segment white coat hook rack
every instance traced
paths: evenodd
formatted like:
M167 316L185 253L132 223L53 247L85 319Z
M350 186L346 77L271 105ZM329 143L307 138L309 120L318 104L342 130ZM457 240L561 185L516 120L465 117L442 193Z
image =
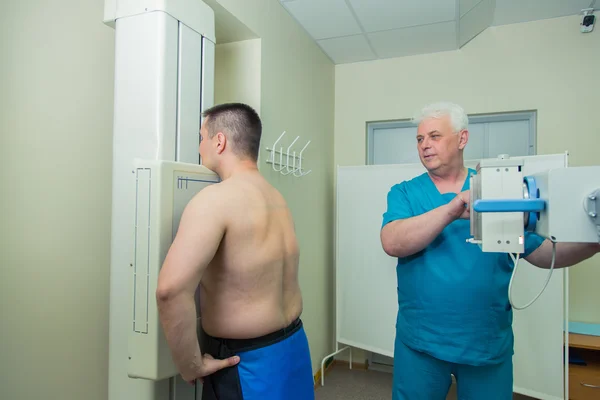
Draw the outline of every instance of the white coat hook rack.
M296 151L292 151L293 145L301 138L297 136L286 149L285 153L282 145L277 146L287 132L284 131L273 144L273 147L266 147L267 152L271 153L267 159L267 164L272 164L273 170L282 174L283 175L289 175L291 174L296 177L300 177L309 174L312 170L307 171L303 169L303 154L310 143L310 140L305 144L301 151L297 155Z

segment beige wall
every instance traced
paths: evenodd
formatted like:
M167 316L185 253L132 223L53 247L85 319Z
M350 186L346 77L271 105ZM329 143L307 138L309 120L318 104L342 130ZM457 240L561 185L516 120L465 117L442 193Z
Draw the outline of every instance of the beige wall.
M0 355L0 399L29 400L43 394L45 398L67 400L106 400L108 393L108 319L110 246L114 30L102 24L104 2L54 1L7 2L0 17L2 38L0 134L1 185L3 189L0 251L1 273L0 285ZM310 340L314 367L331 348L332 318L330 293L332 257L332 183L334 66L275 1L238 1L222 2L261 36L260 40L217 47L220 62L229 57L230 76L244 81L242 89L219 91L220 100L236 99L253 105L261 111L265 128L263 147L286 129L290 135L301 135L300 144L312 139L305 161L314 172L300 179L280 176L266 169L265 174L288 198L296 219L302 254L300 278L305 298L304 320ZM251 69L239 63L240 59L253 60ZM238 53L226 53L237 46Z
M280 190L287 200L294 215L301 251L299 277L304 299L303 321L309 340L314 371L318 370L322 358L332 350L333 324L332 294L333 230L333 170L334 66L320 49L285 11L277 1L253 0L218 0L219 4L260 37L260 109L263 122L263 136L260 155L260 168L270 182ZM299 178L274 172L266 161L268 154L264 147L271 146L283 131L287 132L282 143L286 148L296 136L300 136L295 149L300 150L309 139L311 142L305 153L306 168L313 170L309 175ZM251 40L252 44L219 45L218 60L222 61L226 49L232 50L237 46L246 46L238 51L240 61L245 51L253 60L258 44ZM216 99L253 99L245 89L234 97L217 92ZM245 81L243 87L252 87L252 82ZM253 75L254 71L241 73ZM223 81L219 79L217 83L221 85Z
M214 100L215 104L234 102L241 102L252 106L260 115L261 76L261 39L251 39L242 41L220 44L215 47L215 96Z
M5 6L1 17L3 64L0 151L2 166L2 220L0 299L1 309L0 340L0 398L34 399L42 387L46 398L77 399L107 399L112 117L114 31L101 23L103 2L37 2L13 2ZM600 33L579 34L579 18L573 17L489 29L459 51L334 67L330 61L275 1L245 0L218 0L222 5L259 35L260 39L217 46L217 62L232 68L226 74L216 73L216 101L245 101L259 109L264 123L261 168L268 178L287 198L295 216L302 251L300 277L304 298L304 319L316 372L322 357L331 351L333 332L332 292L333 232L333 162L344 165L365 163L365 121L406 118L425 102L441 99L457 100L471 113L538 109L538 153L570 151L572 165L597 164L598 132L587 118L599 112L597 66L600 61ZM597 310L600 294L593 285L600 277L597 258L571 270L571 316L574 321L600 322ZM280 175L268 168L265 149L285 129L291 139L300 136L299 145L312 140L305 157L312 174L301 178ZM244 76L241 90L222 89L224 76ZM334 72L335 76L335 147L332 134L334 130ZM244 69L241 60L252 60L252 68Z
M537 143L538 154L569 152L571 166L599 164L600 131L595 119L600 111L600 82L598 75L600 60L600 31L584 35L579 32L580 16L489 28L458 51L336 66L335 115L335 163L342 165L364 165L366 158L366 122L371 121L410 118L416 110L430 101L449 100L461 104L470 114L528 110L538 110ZM571 269L570 277L570 320L600 323L600 292L595 284L600 281L600 256Z
M109 267L110 258L111 182L114 41L114 31L102 24L103 1L35 1L4 2L0 19L2 50L0 104L0 163L2 191L0 257L0 398L15 400L46 399L77 400L107 400Z

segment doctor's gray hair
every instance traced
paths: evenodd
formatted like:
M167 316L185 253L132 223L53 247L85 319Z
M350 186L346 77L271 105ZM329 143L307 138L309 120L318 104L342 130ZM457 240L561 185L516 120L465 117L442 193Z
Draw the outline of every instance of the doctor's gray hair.
M425 106L413 117L412 122L417 125L422 121L429 118L438 118L449 115L452 128L455 134L463 130L468 128L468 116L462 107L454 103L448 102L437 102Z

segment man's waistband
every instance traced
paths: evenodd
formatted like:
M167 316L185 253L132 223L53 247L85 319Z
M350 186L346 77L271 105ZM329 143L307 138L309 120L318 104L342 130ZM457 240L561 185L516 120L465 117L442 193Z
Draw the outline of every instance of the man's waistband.
M299 317L286 327L279 330L256 338L240 339L230 339L213 337L204 332L200 333L204 336L201 340L203 342L203 346L207 346L210 348L216 345L224 345L229 350L236 353L253 350L271 345L283 340L291 336L303 327L300 317ZM203 347L201 351L206 351Z

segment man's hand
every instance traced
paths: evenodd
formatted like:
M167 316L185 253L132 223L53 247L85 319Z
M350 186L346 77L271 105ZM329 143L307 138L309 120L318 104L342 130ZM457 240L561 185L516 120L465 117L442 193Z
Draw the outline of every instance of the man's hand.
M214 359L211 355L204 353L200 362L197 369L193 375L182 375L183 379L191 384L195 384L196 379L202 382L204 377L212 374L222 369L234 366L240 362L240 356L234 356L221 360Z
M448 210L449 215L454 219L470 219L470 191L468 190L457 194L455 198L447 204Z

